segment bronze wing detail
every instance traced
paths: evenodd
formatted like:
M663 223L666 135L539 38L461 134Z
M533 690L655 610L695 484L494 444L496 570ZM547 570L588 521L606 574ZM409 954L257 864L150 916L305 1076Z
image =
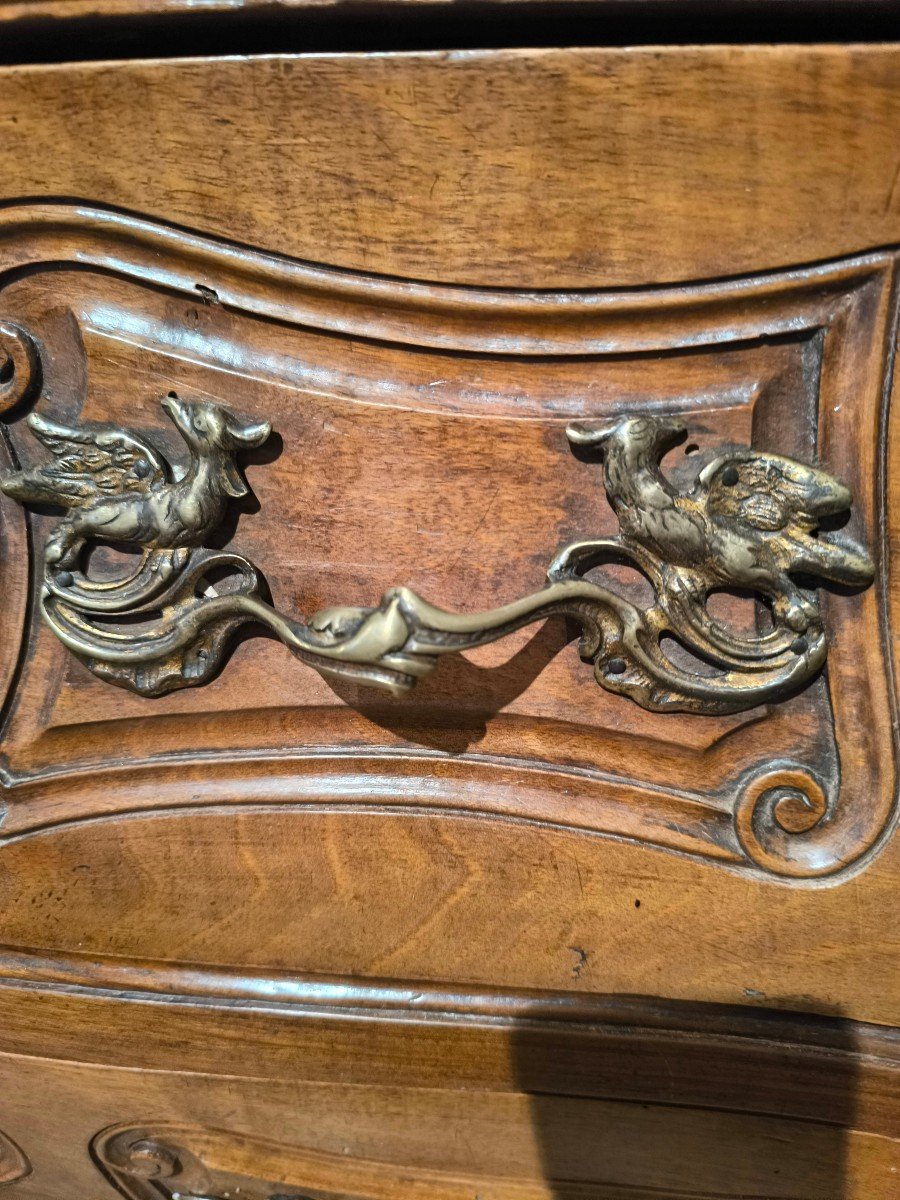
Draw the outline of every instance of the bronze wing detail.
M75 428L53 422L33 412L28 418L28 424L37 438L54 455L53 460L31 469L14 473L0 480L0 489L19 501L57 505L68 508L83 507L99 499L146 493L168 480L169 472L166 460L154 447L133 433L110 424L93 424Z

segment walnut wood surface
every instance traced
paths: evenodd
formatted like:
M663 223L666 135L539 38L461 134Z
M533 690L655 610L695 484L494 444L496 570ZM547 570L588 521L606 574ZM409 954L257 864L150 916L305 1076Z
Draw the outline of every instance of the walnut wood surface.
M0 1056L0 1080L16 1088L17 1103L5 1119L18 1139L45 1146L48 1125L57 1133L21 1194L48 1200L61 1166L74 1196L107 1194L80 1149L90 1142L102 1167L122 1161L104 1147L130 1127L134 1139L189 1149L209 1172L202 1182L215 1195L239 1185L255 1199L266 1183L367 1200L395 1195L459 1198L474 1186L494 1200L619 1200L637 1194L739 1200L750 1189L773 1200L894 1195L892 1173L897 1165L897 1041L892 1033L847 1022L749 1018L734 1012L620 1001L567 1013L560 1003L553 1021L537 997L480 999L481 1020L462 1019L453 999L425 988L419 1017L387 988L374 1007L329 1011L327 986L307 986L311 1004L193 1005L159 997L152 1006L133 994L32 987L28 1006L8 983L0 987L0 1004L10 1049L32 1055L50 1028L69 1031L54 1062ZM139 1177L112 1172L127 1194L144 1197ZM344 999L360 1003L351 986ZM178 1179L160 1182L175 1191Z
M35 560L52 519L0 500L3 819L0 838L0 1129L35 1166L9 1193L33 1200L94 1200L113 1193L104 1147L120 1128L197 1153L208 1189L335 1193L512 1199L770 1196L770 1200L893 1200L896 1191L898 970L895 740L898 426L893 365L900 202L895 156L900 50L886 45L376 55L104 64L0 69L0 316L35 332L44 365L38 409L50 418L116 420L166 440L157 401L172 388L274 423L281 440L244 464L256 499L233 513L220 539L258 561L287 609L373 602L385 585L407 583L452 608L490 606L539 584L549 549L612 529L597 469L565 446L565 421L640 405L689 412L696 436L672 463L678 472L732 441L820 459L855 489L853 529L878 559L878 587L826 603L833 648L827 675L780 707L734 718L660 717L598 692L554 625L440 670L430 687L398 705L325 684L262 638L242 641L227 672L207 688L151 701L111 690L69 659L35 617ZM825 783L834 805L795 834L744 802L748 779L788 761ZM2 464L29 462L20 404L10 416ZM721 599L727 620L754 620L741 598ZM114 570L113 550L96 555L95 570Z
M65 196L113 204L299 258L414 278L524 287L619 286L708 278L813 261L900 241L900 187L891 153L898 119L896 48L814 46L482 52L108 64L8 69L0 77L3 196ZM140 130L123 137L123 113L141 113ZM737 127L720 114L740 114Z
M877 921L861 946L858 901L849 912L841 893L777 896L779 903L847 914L847 961L869 963L867 979L805 954L786 930L762 960L726 949L735 938L768 938L774 895L763 887L742 901L739 925L730 904L703 917L710 886L726 898L733 880L687 886L679 904L696 901L699 912L671 933L686 944L673 958L654 921L670 919L669 884L648 904L647 875L692 869L666 856L624 875L625 941L647 933L647 949L609 961L587 932L599 909L616 924L609 872L619 850L588 835L606 833L765 874L797 879L869 866L891 826L895 787L883 589L828 604L834 644L827 678L784 704L734 718L668 718L599 694L551 626L463 662L445 664L429 686L400 701L312 678L270 643L246 640L223 676L204 690L152 700L121 695L74 663L31 610L4 740L8 789L5 941L73 950L73 917L82 951L330 972L637 992L786 1004L821 971L823 1002L862 1018L892 1018L894 990L872 991L871 972L891 968ZM228 536L265 570L276 600L294 611L369 601L398 580L456 608L484 608L534 587L552 546L608 521L595 466L570 455L561 428L569 415L598 415L630 401L687 414L698 459L735 440L826 459L857 491L856 528L874 549L883 519L878 481L862 465L883 458L885 338L893 318L890 254L711 287L532 296L417 285L282 263L127 216L49 204L5 209L6 312L43 345L43 412L59 419L121 420L123 379L135 392L128 419L163 433L157 399L171 388L232 403L256 419L274 420L281 444L246 467L260 509L242 514ZM784 764L830 794L831 810L786 831L763 802ZM525 822L540 822L539 846L558 838L575 860L576 901L537 851L528 883L515 846L526 842ZM154 846L172 866L164 875L137 873L123 895L116 863L140 858ZM91 863L59 892L60 863L84 858L82 838L105 860L98 892ZM487 947L508 920L504 941L521 947L498 961ZM17 421L10 432L18 457L35 454ZM376 930L366 898L390 895ZM788 919L788 928L818 939L818 922ZM303 873L282 846L304 844ZM40 515L31 525L40 543L53 523ZM483 836L471 836L477 814L494 818ZM198 276L217 301L198 303ZM10 621L21 620L21 597L11 598ZM255 871L239 866L248 845ZM20 644L10 639L10 677Z

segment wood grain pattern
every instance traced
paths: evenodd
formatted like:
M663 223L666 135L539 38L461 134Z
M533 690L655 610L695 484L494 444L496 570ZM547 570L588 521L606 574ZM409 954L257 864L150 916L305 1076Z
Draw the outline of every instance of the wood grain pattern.
M647 994L813 1012L837 1011L885 1022L897 1022L896 973L897 935L885 918L892 908L897 858L893 845L861 876L825 890L788 888L781 882L753 882L660 851L509 823L487 825L484 819L371 813L352 806L344 812L208 812L89 823L4 849L4 940L11 949L37 944L53 955L73 950L110 960L107 987L127 986L143 956L169 961L175 978L228 961L233 975L250 968L288 974L322 973L364 980L449 981L463 990L475 984L607 994Z
M741 47L482 52L109 64L5 69L0 78L0 197L45 196L100 200L287 255L406 277L526 288L631 286L759 271L837 256L900 241L900 199L894 154L900 51L886 47ZM141 112L140 136L121 137L121 113Z
M35 1164L34 1184L20 1194L46 1198L60 1165L71 1161L73 1194L106 1195L81 1147L92 1140L99 1162L123 1159L104 1150L111 1140L156 1138L200 1159L204 1189L243 1187L255 1198L261 1183L375 1200L393 1186L456 1199L475 1183L496 1200L614 1198L660 1190L695 1200L745 1197L749 1186L775 1200L828 1196L836 1178L850 1200L893 1194L892 1168L897 1165L897 1062L891 1034L847 1023L747 1018L731 1010L708 1013L623 1001L569 1013L556 1001L557 1019L530 1018L525 996L503 1016L505 1001L483 1007L480 1023L440 1011L442 997L424 992L429 1015L384 997L380 1008L337 1014L285 1004L236 1008L141 1002L133 996L37 988L30 1007L10 1005L10 986L0 987L0 1011L15 1014L8 1044L25 1050L53 1023L70 1033L60 1052L98 1058L85 1062L0 1058L0 1081L17 1081L16 1136L54 1127L61 1135ZM116 1176L139 1194L140 1179Z
M523 1133L535 1114L526 1110L524 1129L516 1128L525 1100L519 1096L519 1114L507 1098L492 1097L492 1105L467 1104L472 1125L490 1122L503 1152L493 1157L487 1146L450 1167L399 1163L373 1158L284 1145L274 1140L175 1126L132 1126L105 1132L94 1144L94 1152L110 1178L130 1200L153 1200L160 1195L177 1196L189 1187L224 1200L236 1192L253 1200L267 1200L274 1188L301 1184L307 1191L377 1200L465 1200L484 1192L498 1200L656 1200L662 1186L695 1200L738 1197L767 1177L772 1200L807 1197L810 1187L825 1194L834 1181L835 1149L834 1133L823 1125L802 1131L803 1150L798 1152L799 1128L786 1121L719 1113L712 1117L697 1110L643 1107L613 1102L545 1101L541 1117L552 1153L531 1156ZM850 1188L889 1186L896 1145L859 1133L851 1141ZM162 1163L161 1179L143 1177L148 1161ZM456 1129L463 1142L469 1130ZM441 1144L436 1126L433 1145Z
M202 1194L419 1195L502 1199L893 1200L898 1194L898 983L895 728L898 516L896 334L898 47L805 45L288 56L3 68L0 86L0 316L36 333L44 374L37 407L49 416L124 421L167 443L157 401L172 388L275 423L282 442L243 464L256 499L231 513L219 539L258 560L285 609L372 602L386 585L404 582L452 608L487 607L538 585L550 550L613 529L596 468L563 445L566 420L644 406L689 414L697 435L672 463L680 479L722 445L742 441L820 461L855 488L853 531L878 559L878 587L827 603L833 657L822 679L781 706L745 717L665 719L598 692L553 626L440 672L410 706L330 687L260 638L241 642L227 671L206 689L151 701L111 690L68 659L36 621L33 561L54 518L0 500L3 819L0 852L0 1130L26 1150L35 1170L10 1188L17 1200L97 1200L117 1194L99 1167L117 1134L169 1141L200 1163ZM767 771L791 767L822 783L830 805L819 821L792 833L746 797ZM31 461L20 418L31 398L7 413L2 450L13 467ZM722 597L722 620L755 621L740 597ZM112 547L91 558L99 575L121 562Z

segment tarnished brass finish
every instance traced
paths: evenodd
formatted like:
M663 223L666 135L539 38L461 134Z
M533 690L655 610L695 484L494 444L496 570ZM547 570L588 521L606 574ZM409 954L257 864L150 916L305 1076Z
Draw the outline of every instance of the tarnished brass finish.
M202 547L222 517L227 498L247 492L233 460L241 449L262 444L270 426L240 422L216 404L183 402L171 394L162 403L191 449L192 464L176 482L165 458L143 438L112 426L62 427L34 414L28 419L33 432L55 455L50 464L0 480L2 490L24 502L59 503L70 510L47 541L44 554L43 615L60 640L97 676L151 697L207 681L220 669L231 635L243 623L256 622L272 630L295 656L327 675L340 675L398 692L409 689L446 654L467 651L550 615L570 616L582 625L580 650L601 686L652 710L729 713L781 698L809 680L825 662L826 640L816 593L800 586L798 577L863 588L874 578L868 553L846 537L816 537L819 521L850 508L851 492L823 470L779 455L748 449L731 450L703 467L689 491L678 492L661 472L660 459L686 432L680 420L649 415L620 417L608 425L574 424L566 431L572 444L596 449L603 457L607 495L621 525L618 537L574 542L555 555L544 588L487 613L453 614L433 606L405 587L389 589L375 608L328 608L303 621L284 616L261 598L256 567L239 555ZM78 566L85 544L100 537L139 545L144 552L134 573L113 583L92 581ZM769 628L742 636L712 618L706 605L711 592L724 589L750 591L767 605L771 615ZM636 566L653 585L656 602L644 610L608 588L580 577L603 562L624 560ZM237 581L224 595L200 590L206 576L228 567ZM698 670L687 669L666 653L668 637L696 656ZM146 616L141 628L109 620Z

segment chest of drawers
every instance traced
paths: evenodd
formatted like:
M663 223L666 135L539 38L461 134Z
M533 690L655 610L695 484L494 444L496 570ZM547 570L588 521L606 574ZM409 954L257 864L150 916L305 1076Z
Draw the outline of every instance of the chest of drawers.
M757 45L738 9L717 15L706 45L677 35L679 6L487 7L457 18L419 7L340 10L70 4L0 5L0 267L2 824L0 828L0 1181L15 1200L188 1200L619 1200L886 1200L899 1194L895 624L898 449L893 375L900 234L900 49L844 11L834 42L795 38L821 7L794 5L788 26L763 8Z

